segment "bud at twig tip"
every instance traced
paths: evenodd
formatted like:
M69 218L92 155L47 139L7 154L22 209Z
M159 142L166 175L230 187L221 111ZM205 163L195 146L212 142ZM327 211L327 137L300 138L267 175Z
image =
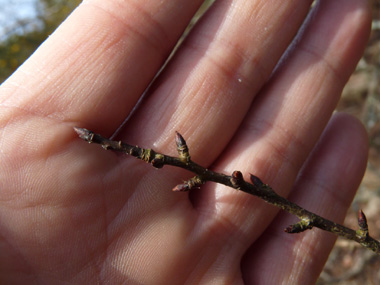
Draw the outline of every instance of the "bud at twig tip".
M76 133L77 133L80 138L86 141L90 141L91 137L92 134L94 134L90 131L84 128L75 127L73 128Z

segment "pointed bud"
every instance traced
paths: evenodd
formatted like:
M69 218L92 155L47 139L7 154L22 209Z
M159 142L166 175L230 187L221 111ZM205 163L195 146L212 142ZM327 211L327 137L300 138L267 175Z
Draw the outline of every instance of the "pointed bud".
M362 210L359 210L358 221L359 226L360 230L367 231L368 231L368 226L366 217Z
M180 133L176 132L176 136L175 138L177 146L177 149L179 156L180 159L185 162L189 162L190 161L190 157L189 150L187 146L186 142Z
M253 175L254 174L250 174L250 180L252 181L253 185L257 187L258 188L260 188L264 186L264 184L258 177Z
M365 241L369 236L368 226L366 217L362 210L359 210L358 218L359 230L356 231L356 235L360 240Z
M184 183L182 184L180 184L176 186L171 190L174 192L185 192L190 190L189 186L187 185L189 184Z
M77 133L80 138L90 143L91 143L94 136L94 134L93 132L88 130L84 128L74 127L74 131Z
M172 189L175 192L183 192L191 190L195 188L199 188L201 185L205 183L199 176L195 176L182 184L180 184L176 186Z
M175 136L177 146L178 148L185 147L186 147L186 142L180 133L176 131L176 138Z

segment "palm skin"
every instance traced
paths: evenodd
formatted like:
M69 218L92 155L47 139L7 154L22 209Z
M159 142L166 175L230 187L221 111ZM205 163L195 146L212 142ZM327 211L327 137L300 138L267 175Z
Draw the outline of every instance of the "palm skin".
M192 193L172 193L170 189L190 177L189 173L168 167L158 171L138 160L103 151L78 139L72 128L77 125L110 136L129 113L164 61L201 1L111 1L89 0L84 2L38 50L30 59L1 86L0 201L1 280L5 283L24 284L94 283L155 284L237 284L241 283L268 284L290 283L309 284L315 281L321 271L335 240L334 236L315 229L298 235L286 235L282 229L296 220L258 199L210 182ZM175 155L174 133L177 129L187 140L192 159L202 165L224 173L241 170L246 178L253 173L272 186L278 193L327 218L341 223L365 170L368 145L364 129L356 119L344 114L331 115L341 92L362 53L369 33L370 21L369 3L363 0L319 1L309 14L311 1L236 1L217 2L196 27L150 90L141 105L124 127L119 138L130 143L152 148L166 154Z

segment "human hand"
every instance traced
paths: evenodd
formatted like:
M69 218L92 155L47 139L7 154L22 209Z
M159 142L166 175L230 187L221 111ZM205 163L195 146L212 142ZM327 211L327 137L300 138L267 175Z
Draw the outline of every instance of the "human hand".
M134 159L105 152L78 139L72 127L85 127L110 136L130 112L164 61L201 1L103 1L89 0L84 2L20 69L1 86L0 201L1 280L5 283L138 283L149 284L246 283L265 284L292 283L309 284L315 281L322 269L335 240L334 236L316 229L296 235L284 234L283 229L296 220L283 212L276 217L277 209L254 197L210 182L189 194L170 192L175 185L189 178L189 173L169 167L157 170ZM369 33L370 13L367 0L320 1L311 13L291 50L286 50L308 13L311 1L256 1L218 1L201 21L151 88L141 105L124 127L118 139L176 156L174 134L176 129L186 138L192 158L197 163L224 173L240 170L246 176L251 172L274 188L277 193L322 216L341 223L360 182L366 165L367 145L366 133L359 122L348 115L336 114L330 118L342 90L362 53Z

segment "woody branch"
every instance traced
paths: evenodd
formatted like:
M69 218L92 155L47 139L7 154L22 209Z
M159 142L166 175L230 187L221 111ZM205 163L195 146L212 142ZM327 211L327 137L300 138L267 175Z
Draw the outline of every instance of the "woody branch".
M197 175L185 182L174 187L172 191L188 191L199 187L208 181L219 183L255 196L298 217L300 221L287 227L284 231L288 233L299 233L314 227L333 233L339 236L356 242L380 255L380 242L374 239L369 235L367 222L364 214L360 209L358 220L359 229L355 231L342 225L333 222L313 213L286 199L278 195L268 184L264 184L258 177L250 174L251 183L244 181L241 171L235 171L230 175L215 172L205 168L192 161L190 156L188 147L183 137L177 131L175 140L177 145L178 157L174 157L162 154L150 149L145 149L137 146L133 146L123 142L110 140L89 130L83 128L75 127L74 129L80 138L90 143L100 144L105 149L125 153L151 164L154 168L161 168L166 165L183 168Z

